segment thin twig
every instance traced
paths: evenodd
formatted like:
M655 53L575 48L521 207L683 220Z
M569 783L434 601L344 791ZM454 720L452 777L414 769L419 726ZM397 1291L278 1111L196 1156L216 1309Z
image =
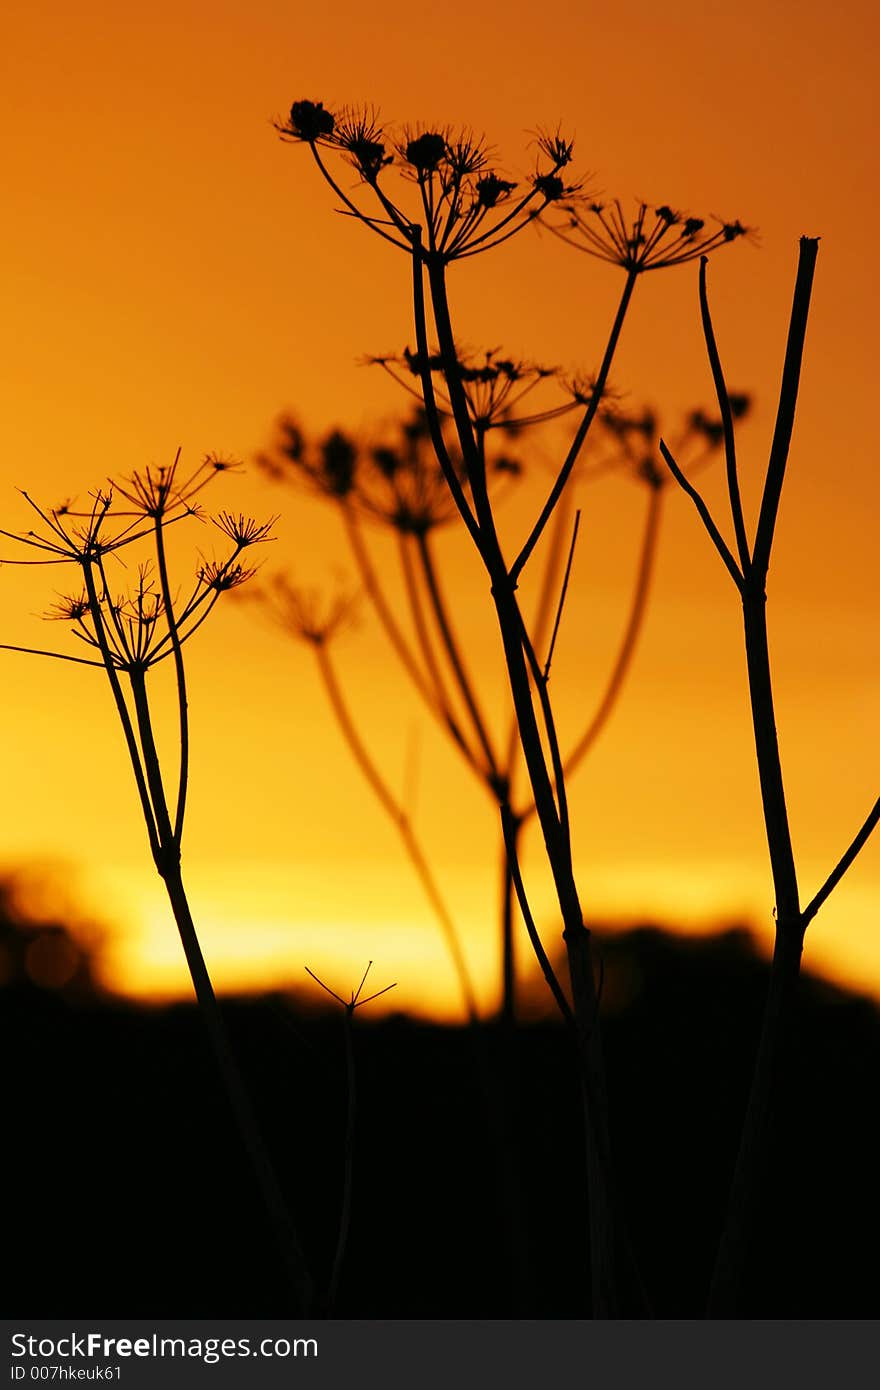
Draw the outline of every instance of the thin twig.
M801 368L818 246L818 238L801 237L799 259L787 341L776 421L753 551L753 567L762 584L768 568L772 542L793 428Z
M483 780L487 779L488 771L477 753L470 745L453 710L433 647L410 551L410 541L408 535L398 534L398 548L407 599L417 639L433 690L432 698L434 710L471 769Z
M161 591L165 610L165 616L173 654L178 702L178 714L180 743L178 792L174 824L174 840L178 847L181 845L188 787L189 753L189 727L186 677L179 630L173 607L164 541L162 517L158 513L155 517L155 542Z
M708 301L706 282L706 269L709 257L703 256L700 261L699 284L699 294L703 331L721 417L724 443L728 489L739 558L739 566L743 575L747 574L751 563L738 480L732 410L715 338Z
M420 532L416 538L418 551L433 611L449 662L456 679L457 686L470 716L476 736L483 751L489 771L493 778L497 778L498 766L486 723L478 704L474 687L465 666L443 595L427 535Z
M738 589L741 594L744 588L744 578L734 558L717 528L704 500L698 491L681 470L662 438L659 442L659 447L664 459L677 482L692 500L714 545Z
M581 509L576 510L571 541L556 613L543 674L543 679L545 683L549 680L549 673L567 592L578 534L581 514Z
M509 803L504 803L500 806L502 831L510 874L526 929L536 957L550 991L566 1023L574 1027L574 1015L544 948L530 908L519 864L515 825Z
M608 339L602 362L582 418L565 459L540 514L527 539L509 572L511 580L515 585L556 506L582 448L606 387L611 366L638 275L638 271L629 271Z
M6 650L26 654L37 655L74 663L81 664L104 669L104 663L71 655L39 649L35 649L9 644L0 644L0 650Z
M880 798L878 798L852 842L815 896L801 914L801 919L805 929L848 870L866 843L880 819Z
M456 928L413 829L404 811L390 791L369 754L359 734L344 696L325 642L314 642L313 647L327 695L346 742L357 764L379 802L397 828L407 853L431 905L447 944L459 982L467 1015L470 1022L478 1021L479 1017L475 994Z

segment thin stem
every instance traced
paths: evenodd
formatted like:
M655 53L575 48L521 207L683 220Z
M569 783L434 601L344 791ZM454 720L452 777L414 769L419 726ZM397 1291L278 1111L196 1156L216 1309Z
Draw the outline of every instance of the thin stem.
M593 715L581 736L564 761L565 776L572 774L600 736L614 709L631 666L643 624L653 575L661 513L662 488L651 486L634 588L629 612L618 651L604 690Z
M808 925L848 870L866 843L880 819L880 798L878 798L855 837L822 886L802 913L801 918L804 928Z
M543 682L548 683L551 664L561 620L568 588L580 522L581 512L579 508L575 514L575 518L570 546L552 632L543 672Z
M506 844L502 841L501 872L501 1023L508 1030L516 1023L516 996L517 974L514 903L514 880ZM513 816L514 839L518 846L521 822Z
M411 249L406 241L401 241L382 229L373 218L362 212L357 206L342 190L332 176L320 157L315 144L311 142L310 149L317 165L323 177L331 188L341 200L348 212L394 246L406 251ZM400 231L406 231L405 225L397 218L395 223Z
M566 484L586 438L605 389L614 355L638 275L638 270L629 270L610 333L602 362L584 413L566 457L539 516L521 551L510 570L511 581L515 584L532 551L540 538Z
M473 685L466 670L459 646L455 636L434 563L428 535L420 532L415 538L432 607L446 652L460 692L471 719L479 743L483 751L492 778L498 777L498 765L485 721L479 707Z
M755 1219L770 1117L779 1086L791 1004L797 985L806 922L799 906L799 892L783 782L774 711L767 628L765 584L794 417L811 288L818 242L802 237L779 407L751 567L741 588L750 701L764 820L776 900L776 938L761 1038L726 1217L712 1279L709 1302L709 1316L733 1316L738 1311L750 1237ZM829 881L819 893L827 896L834 884Z
M766 600L763 593L756 594L750 591L744 600L744 625L750 701L766 834L777 905L777 932L792 931L803 934L800 918L798 886L786 804L774 711L766 617Z
M200 1011L237 1127L262 1194L270 1225L288 1276L296 1314L302 1316L308 1312L312 1294L312 1282L296 1229L263 1140L233 1053L200 945L181 878L179 861L173 851L165 857L161 871L180 936Z
M165 615L173 653L178 701L180 748L179 781L173 835L176 846L181 846L187 793L189 760L189 736L188 703L185 671L179 631L173 608L164 541L162 517L155 515L155 541L161 590L165 611Z
M179 861L179 849L174 838L153 730L144 672L141 667L131 667L128 672L133 697L146 777L155 816L158 836L164 865L170 854Z
M351 1003L344 1006L343 1022L345 1039L346 1073L346 1123L344 1145L344 1168L342 1198L338 1235L327 1295L327 1317L332 1317L340 1284L350 1229L354 1167L354 1149L357 1099L356 1092L356 1075L353 1036L353 1017L355 1005Z
M89 561L84 561L82 567L96 636L123 731L146 826L150 847L155 863L159 868L161 851L157 824L148 789L137 741L117 670L105 631L92 565Z
M562 757L547 680L542 672L528 633L523 622L521 632L523 647L534 684L537 691L550 752L555 798L558 811L562 842L570 870L572 866L569 812Z
M106 669L103 661L95 661L62 653L58 653L40 649L34 649L7 644L0 644L0 650L5 650L27 654L37 655L79 664L83 664L100 669Z
M706 282L706 267L709 259L704 255L700 260L699 293L703 331L722 421L728 488L741 572L747 574L751 563L738 480L732 410L716 343L708 301Z
M520 827L507 802L501 802L500 807L502 832L506 855L506 862L529 938L545 980L564 1020L574 1027L574 1016L541 941L530 907L522 877L518 853Z
M535 609L532 630L533 647L538 650L543 646L551 618L553 596L559 575L560 559L563 552L563 538L568 526L570 494L565 492L554 515L554 534L546 550L543 575ZM505 755L504 766L511 795L517 768L518 728L514 710L511 719Z
M359 735L335 673L326 642L314 642L313 646L321 677L332 708L351 753L377 799L398 830L408 855L440 926L456 971L469 1022L476 1022L479 1017L474 991L455 926L416 836L406 815L389 790Z
M419 228L413 228L413 302L417 349L421 366L420 377L428 424L435 453L457 508L478 549L481 545L479 525L465 496L443 440L442 425L435 398L429 357L423 275L423 257Z
M706 504L699 492L682 471L664 442L661 438L659 445L661 453L675 479L693 502L708 534L740 593L744 591L744 577L730 551L717 528Z
M707 1308L708 1318L728 1318L738 1316L750 1240L755 1219L770 1119L779 1083L787 1020L798 981L801 951L800 941L796 936L777 932L761 1034L750 1093L729 1197L724 1227L716 1256Z
M195 928L181 878L179 845L173 835L154 737L143 670L136 668L129 672L148 784L155 812L160 845L157 867L165 883L197 998L239 1131L250 1158L291 1283L300 1314L307 1310L311 1295L311 1282L298 1236L264 1144L231 1048Z
M524 755L560 908L574 1002L588 1161L588 1203L590 1214L591 1294L594 1315L603 1317L616 1302L616 1263L614 1253L612 1195L603 1062L597 1022L597 1009L590 950L590 934L585 926L572 866L569 840L556 801L537 722L524 643L528 639L515 594L515 581L507 570L499 542L457 364L443 264L433 259L428 266L438 344L446 365L447 387L479 522L477 545L490 581Z
M757 577L763 584L768 569L773 537L793 427L815 266L818 252L818 238L801 237L798 265L782 377L777 415L753 553L753 566Z
M398 546L406 593L417 638L434 692L433 699L435 711L469 766L483 782L487 779L488 771L466 738L454 713L436 657L429 632L410 551L409 538L401 533L398 537Z

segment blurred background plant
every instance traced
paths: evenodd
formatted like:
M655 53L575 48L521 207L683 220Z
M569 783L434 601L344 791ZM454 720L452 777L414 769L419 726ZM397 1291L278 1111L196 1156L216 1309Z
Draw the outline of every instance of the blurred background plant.
M510 800L509 827L518 860L522 837L535 814L535 800L520 788L524 771L513 710L502 715L480 689L483 652L465 649L456 621L474 600L460 581L449 588L440 532L454 520L454 506L432 444L423 406L417 403L407 416L369 438L334 428L322 438L310 440L292 415L280 417L273 443L256 457L261 470L276 483L317 494L337 509L363 600L370 608L411 687L498 811ZM612 404L602 409L555 522L531 622L530 640L535 651L548 647L553 600L558 597L570 536L575 488L610 474L645 487L646 504L628 610L598 700L563 757L568 777L582 765L611 717L630 673L647 610L661 527L663 494L669 477L658 449L660 422L651 408L632 413ZM277 573L263 593L286 630L310 646L341 734L377 800L396 827L445 939L455 968L466 1016L473 1022L478 1012L466 951L416 828L414 808L392 790L392 780L371 754L357 716L370 696L360 687L352 700L346 696L333 650L353 614L354 600L328 602ZM525 447L533 459L537 445L536 430L577 408L581 386L560 383L557 371L524 369L488 353L476 385L490 391L521 381L561 385L561 404L519 415L507 395L492 432L500 447L488 457L495 501L523 480ZM517 1016L517 924L511 861L502 842L499 945L501 1021L512 1026ZM717 458L723 442L721 417L696 407L669 434L691 477ZM373 360L395 375L402 364L412 371L413 353ZM749 396L734 392L731 406L738 419L748 413ZM451 440L446 449L466 487L460 456ZM413 390L405 374L400 384Z

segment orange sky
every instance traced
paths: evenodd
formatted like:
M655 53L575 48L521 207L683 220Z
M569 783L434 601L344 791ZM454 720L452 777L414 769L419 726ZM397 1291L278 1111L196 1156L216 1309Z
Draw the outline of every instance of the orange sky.
M796 432L770 580L770 624L782 748L804 896L812 895L877 795L878 586L875 538L880 486L872 435L878 288L870 230L878 196L867 147L876 123L876 7L860 4L626 6L579 6L569 15L519 4L414 8L165 2L137 12L93 0L73 8L57 2L7 6L4 27L4 295L3 526L25 526L17 484L54 503L114 472L215 449L251 459L284 406L317 430L337 421L355 427L396 410L394 389L357 365L359 355L411 342L406 260L335 213L303 150L281 145L269 124L297 96L376 101L390 119L464 123L486 133L513 172L530 167L529 131L563 122L593 187L757 225L761 246L736 245L711 261L711 298L728 381L756 393L756 410L739 438L746 504L754 507L771 431L799 235L822 236ZM250 610L226 608L189 649L195 745L185 864L207 955L220 984L299 981L306 963L345 987L372 955L396 1006L453 1008L456 987L434 925L396 841L339 745L306 650L288 644ZM668 494L653 603L630 687L606 738L570 790L583 902L598 917L651 913L689 927L746 914L766 929L772 905L750 736L736 596L683 496ZM87 900L121 923L108 963L115 984L139 993L187 988L177 937L153 874L118 728L99 673L3 654L5 700L3 861L64 864ZM379 637L366 622L342 640L336 656L391 782L400 787L413 746L419 750L417 826L443 879L486 1002L494 990L497 833L492 809L412 701ZM594 367L621 282L617 272L531 233L453 270L452 289L461 340L587 369ZM601 680L630 585L642 493L611 479L583 494L584 535L553 678L562 728L573 734ZM682 407L711 401L691 266L644 279L614 369L615 385L673 418ZM807 961L880 994L880 841L871 845L808 933ZM337 521L317 501L278 495L254 477L226 480L218 504L284 511L271 561L318 585L350 570ZM64 577L4 568L0 576L0 640L40 646L61 634L34 621ZM462 537L442 537L449 583L462 595L464 640L491 651L488 597ZM537 853L529 860L536 903L553 911ZM515 535L524 525L525 499L504 512ZM721 475L705 482L721 516ZM502 689L490 664L485 689Z

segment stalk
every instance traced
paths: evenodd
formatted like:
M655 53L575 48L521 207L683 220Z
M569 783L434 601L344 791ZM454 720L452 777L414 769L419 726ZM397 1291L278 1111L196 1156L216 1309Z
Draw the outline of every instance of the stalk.
M473 1025L480 1020L473 986L455 926L420 844L403 809L394 798L363 743L344 696L328 651L326 641L312 643L327 697L345 740L354 759L383 809L397 828L406 852L431 906L442 932L457 976L468 1021Z
M299 1238L262 1137L231 1046L194 925L182 879L179 848L171 826L152 727L143 671L134 667L129 673L146 777L155 814L160 846L157 867L165 886L178 930L200 1011L239 1133L260 1189L273 1232L287 1274L297 1315L305 1315L311 1301L312 1286Z
M343 1187L338 1236L327 1294L327 1318L332 1317L342 1273L350 1229L354 1170L354 1150L357 1098L356 1093L356 1075L353 1036L353 1016L355 1007L353 1003L344 1005L344 1025L346 1068L346 1123L344 1145L344 1166Z
M749 588L743 600L744 626L750 700L764 821L776 897L776 937L759 1047L733 1178L725 1223L716 1258L708 1302L709 1317L732 1317L737 1315L766 1156L769 1123L778 1091L785 1038L800 970L804 931L782 774L774 712L764 594Z
M589 932L585 926L573 873L570 846L557 806L537 723L523 641L523 625L515 595L515 582L507 570L494 524L462 386L455 370L456 357L442 260L428 258L428 274L439 347L448 365L447 388L461 447L468 469L479 531L479 551L490 580L523 752L562 917L576 1021L587 1159L590 1226L591 1298L594 1317L612 1316L617 1307L614 1241L610 1204L610 1146L608 1138L603 1064L599 1034Z

